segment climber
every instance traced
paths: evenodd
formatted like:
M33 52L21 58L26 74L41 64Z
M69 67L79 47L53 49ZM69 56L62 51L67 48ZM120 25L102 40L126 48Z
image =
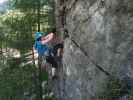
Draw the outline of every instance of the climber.
M54 70L56 70L58 66L57 62L60 60L61 60L63 53L63 41L58 37L56 33L56 29L55 28L47 35L46 33L38 32L35 33L35 41L36 39L35 44L35 49L39 52L37 53L41 56L45 56L47 62L51 64L52 66L52 76L55 76L56 71Z
M44 58L48 63L52 64L52 68L53 66L52 71L52 77L56 76L55 75L55 69L57 66L57 64L55 60L51 55L50 52L51 50L48 45L46 41L46 43L43 43L44 38L45 36L45 40L48 41L49 39L49 38L46 33L38 32L36 32L35 35L35 48L37 51L39 56ZM43 65L46 67L48 66Z
M52 29L54 30L47 35L43 37L42 36L41 42L42 44L47 45L50 49L49 50L49 54L50 52L49 56L46 56L46 61L52 65L52 76L55 76L56 70L58 66L57 62L58 62L60 58L61 60L63 53L63 42L56 34L56 29Z

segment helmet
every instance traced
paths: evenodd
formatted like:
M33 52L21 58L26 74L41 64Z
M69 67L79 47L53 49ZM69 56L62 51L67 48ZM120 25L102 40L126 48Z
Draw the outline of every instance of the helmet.
M43 33L41 32L36 32L35 34L35 38L36 40L40 38L40 36L41 38Z
M35 38L36 40L43 36L43 35L46 36L48 34L41 32L36 32L35 34Z

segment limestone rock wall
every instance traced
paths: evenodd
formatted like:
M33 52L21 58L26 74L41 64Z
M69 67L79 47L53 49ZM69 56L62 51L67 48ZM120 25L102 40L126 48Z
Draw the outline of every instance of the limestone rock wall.
M61 83L64 84L61 88L63 88L63 100L91 100L91 96L96 96L98 92L102 91L102 85L108 77L104 72L97 68L96 64L103 68L106 71L112 75L113 73L120 78L126 77L133 78L133 0L63 0L56 0L56 5L57 7L56 12L56 16L57 27L60 33L64 28L68 30L69 38L65 39L65 43L63 61L63 71L62 73L65 80Z

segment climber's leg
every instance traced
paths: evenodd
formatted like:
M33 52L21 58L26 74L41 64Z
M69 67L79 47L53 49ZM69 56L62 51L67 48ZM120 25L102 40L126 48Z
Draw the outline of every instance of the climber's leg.
M57 51L57 55L58 57L62 57L63 55L63 48L58 48Z
M60 43L60 44L55 45L53 48L53 52L54 56L62 57L63 53L63 44Z
M46 61L52 65L52 67L57 68L58 67L57 63L54 58L55 57L49 56L47 56L46 59Z
M52 73L51 71L52 77L53 78L57 77L56 76L56 70L58 66L57 62L55 61L54 57L50 56L48 56L47 58L46 56L46 61L52 65L52 71L51 69Z

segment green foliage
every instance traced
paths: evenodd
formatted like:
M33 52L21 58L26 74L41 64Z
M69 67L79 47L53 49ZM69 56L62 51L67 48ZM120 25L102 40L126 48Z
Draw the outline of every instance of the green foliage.
M24 99L20 99L24 97L24 93L25 91L32 92L31 89L32 91L33 85L32 74L35 69L33 66L29 65L24 67L19 67L17 64L15 68L15 66L16 65L13 65L14 67L8 67L4 69L0 72L0 98L2 100L2 99L5 100L11 100L11 97L14 100L22 100Z
M30 11L34 9L37 9L38 3L40 1L34 0L14 0L14 5L16 9L20 9L20 10L25 12ZM41 6L42 8L43 6L48 4L50 0L40 0L41 4L40 2Z
M107 81L108 82L105 82L104 86L107 86L103 88L103 92L98 94L99 97L103 97L107 99L108 100L118 100L118 98L128 93L128 88L127 83L123 80L121 80L114 76L110 77Z
M47 96L46 95L45 100L57 100L56 97L52 96Z
M133 100L133 91L132 89L129 93L128 97L130 98L127 100Z
M43 70L42 77L43 82L44 81L48 81L48 72L44 71Z
M8 47L15 48L21 51L25 51L26 50L31 49L31 48L33 44L33 39L31 35L32 31L32 23L34 23L34 19L35 18L24 15L23 16L18 14L19 15L13 16L9 16L6 18L5 19L3 22L3 24L8 28L6 29L11 29L8 32L8 33L5 39L7 43ZM20 12L13 12L17 14L18 13ZM2 36L4 36L3 34ZM33 20L30 20L31 19Z
M31 100L36 100L36 96L37 94L36 92L37 86L34 85L37 84L38 86L38 80L38 76L33 78L33 74L37 71L35 67L36 66L28 65L22 66L22 63L26 63L24 62L29 60L25 58L27 57L22 57L23 53L28 53L31 49L34 43L34 40L31 34L37 30L37 14L38 0L10 0L10 9L12 9L0 16L0 31L1 29L0 38L0 48L14 48L21 52L21 57L19 58L5 57L2 55L3 56L0 60L0 100L23 100L30 97L34 99ZM40 19L41 27L41 31L46 31L52 27L54 26L54 17L53 15L54 13L52 8L53 4L52 0L40 0L41 6L40 4L41 10ZM41 76L42 80L48 80L48 73L44 72ZM48 97L47 100L55 100L54 97Z

